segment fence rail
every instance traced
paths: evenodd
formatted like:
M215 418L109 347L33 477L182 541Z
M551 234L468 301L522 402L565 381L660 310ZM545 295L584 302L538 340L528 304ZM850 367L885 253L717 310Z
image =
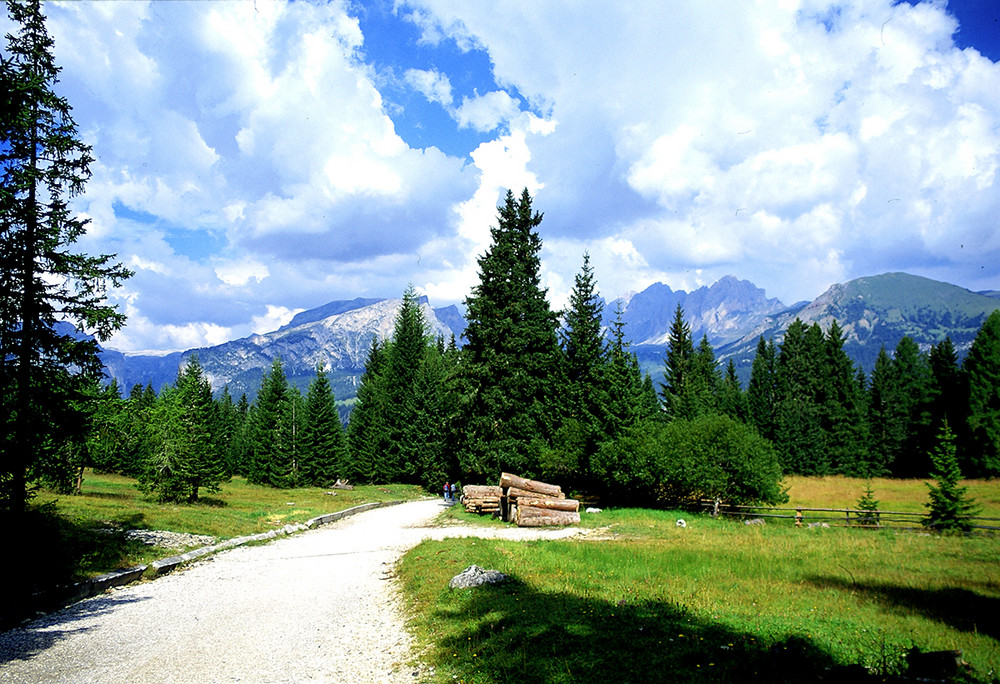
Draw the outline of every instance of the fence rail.
M717 500L702 499L700 503L703 509L715 516L720 515L747 518L771 518L792 520L797 527L813 525L831 525L862 528L874 528L891 527L901 529L923 528L924 513L900 511L851 509L847 508L821 508L803 507L785 508L761 506L744 506L724 504ZM1000 518L974 516L970 518L972 529L995 531L1000 531Z

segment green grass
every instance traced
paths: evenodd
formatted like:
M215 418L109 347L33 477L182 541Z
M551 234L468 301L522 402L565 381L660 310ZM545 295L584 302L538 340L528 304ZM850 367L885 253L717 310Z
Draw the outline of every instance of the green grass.
M914 646L924 650L961 649L979 677L994 677L1000 664L1000 537L958 537L848 529L798 529L788 526L747 527L735 521L663 511L615 510L581 517L583 526L601 529L578 541L519 543L460 539L420 544L400 561L400 570L423 660L434 668L433 682L714 681L810 681L813 674L833 665L859 663L885 674L899 670L904 652ZM472 563L511 574L510 584L460 591L447 589L450 578ZM681 515L689 522L685 529L674 526Z

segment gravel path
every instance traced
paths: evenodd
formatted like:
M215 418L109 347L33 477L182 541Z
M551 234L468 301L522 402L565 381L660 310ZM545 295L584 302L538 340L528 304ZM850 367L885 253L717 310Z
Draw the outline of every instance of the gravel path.
M242 547L223 552L155 581L134 584L79 603L0 636L0 682L231 682L414 682L416 678L406 663L412 644L404 628L398 587L388 577L393 564L403 552L424 539L469 536L517 539L565 537L582 532L578 529L549 530L502 528L430 527L430 523L444 508L440 501L426 500L378 509L257 547Z

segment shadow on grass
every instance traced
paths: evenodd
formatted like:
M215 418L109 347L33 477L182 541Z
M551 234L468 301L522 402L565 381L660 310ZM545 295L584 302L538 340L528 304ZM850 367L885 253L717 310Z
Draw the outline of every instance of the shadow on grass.
M196 506L200 505L213 508L222 508L228 505L226 501L216 498L200 496L198 500L192 504Z
M806 579L817 587L834 589L854 594L873 602L894 613L919 615L940 622L960 631L983 634L1000 641L1000 598L961 588L920 589L887 583L853 582L843 578L822 576Z
M127 538L124 530L143 527L143 514L131 514L121 516L110 523L74 521L56 514L51 507L45 506L30 511L14 520L0 521L5 537L4 543L5 557L0 566L0 584L6 592L0 604L0 629L6 629L28 616L60 607L68 593L62 589L92 574L129 565L130 557L141 555L147 549L141 541Z
M120 595L112 595L106 594L74 605L68 608L45 616L28 624L0 633L0 664L20 660L27 660L49 648L75 633L91 631L92 627L77 625L80 621L109 612L122 605L148 599L142 598L125 598Z
M695 617L680 606L660 602L614 603L560 593L541 593L513 579L503 584L466 590L435 617L456 623L448 633L457 635L436 643L440 658L457 667L459 680L478 682L539 682L547 684L578 682L793 682L846 681L845 672L836 668L833 658L809 639L786 635L776 643L761 644L756 637ZM864 681L865 675L852 671L852 681Z
M86 498L109 500L128 500L130 501L135 499L135 492L113 492L91 491L86 492ZM54 502L58 503L58 499Z

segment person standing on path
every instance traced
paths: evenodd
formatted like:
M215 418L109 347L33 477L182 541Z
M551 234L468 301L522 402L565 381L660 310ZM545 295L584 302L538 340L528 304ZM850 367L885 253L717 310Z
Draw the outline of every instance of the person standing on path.
M444 502L447 503L450 501L451 493L451 488L450 483L446 481L443 488L444 492Z

